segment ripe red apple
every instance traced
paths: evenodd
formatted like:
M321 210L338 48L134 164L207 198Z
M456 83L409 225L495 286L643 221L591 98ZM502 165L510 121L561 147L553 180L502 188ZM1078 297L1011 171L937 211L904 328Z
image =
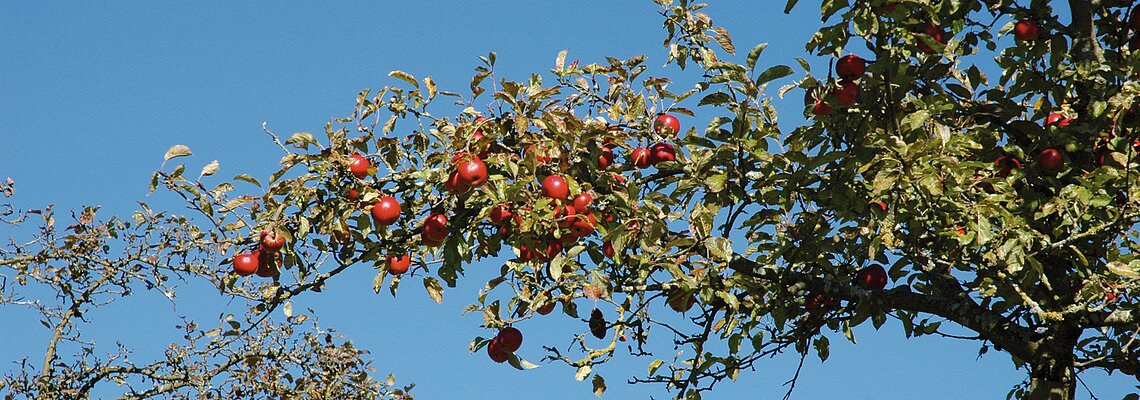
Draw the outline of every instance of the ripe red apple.
M470 161L461 161L457 166L458 178L462 180L465 184L473 188L481 186L488 178L488 172L485 164L478 156L474 156Z
M509 222L510 219L514 216L508 204L503 203L497 205L490 211L489 216L490 219L493 224L502 226Z
M284 236L278 234L274 231L263 231L261 234L260 247L262 250L270 253L274 253L281 249L285 245L285 240Z
M399 219L401 212L401 207L399 202L394 197L385 195L378 200L371 208L370 212L373 219L378 225L385 226L395 223Z
M431 215L424 220L422 231L422 235L426 241L436 242L441 243L448 235L447 219L445 215L438 213L436 213Z
M557 303L551 302L539 307L536 311L537 313L541 315L547 315L551 313L554 309L556 304Z
M836 72L839 77L852 80L860 78L861 76L865 74L867 67L865 60L853 54L848 55L840 58L836 64Z
M369 160L361 154L354 154L350 156L350 172L356 177L362 179L368 175L371 166Z
M547 244L545 250L545 254L542 255L542 260L546 262L550 261L559 254L563 251L563 247L562 243L557 240L550 240Z
M477 142L483 139L484 137L482 130L482 126L489 119L483 116L479 116L473 120L472 125L475 126L475 130L472 134L470 138L470 142Z
M452 171L444 183L445 189L450 193L458 195L468 192L471 188L468 184L459 177L458 171Z
M257 276L267 278L272 277L278 274L278 269L283 259L283 256L275 258L273 254L266 254L259 251L255 251L258 255L259 262L257 270L255 272Z
M929 22L928 21L923 28L922 32L931 37L935 41L942 44L946 43L945 35L939 26ZM921 37L917 38L917 46L920 51L929 54L933 54L937 52L927 44L924 38Z
M635 166L639 168L646 168L651 165L650 158L650 153L648 149L642 147L638 147L633 150L630 155L630 159Z
M571 233L579 238L588 236L594 233L597 222L596 218L593 213L585 213L574 219L570 227Z
M349 189L347 192L347 197L351 200L355 201L359 199L360 193L358 190L354 189Z
M656 164L660 162L672 161L676 161L676 154L675 149L671 144L664 142L657 142L649 150L649 162L652 164Z
M1064 156L1062 152L1054 148L1047 148L1038 155L1038 163L1044 171L1052 174L1060 171L1064 160Z
M615 156L613 152L612 148L607 145L602 148L601 153L598 160L599 167L603 169L609 168L615 161Z
M814 295L810 295L805 299L804 306L809 310L815 311L830 307L834 305L834 301L826 295L822 294L816 294Z
M659 133L665 134L671 137L676 136L680 130L679 120L673 115L665 113L660 113L656 118L653 124L654 130Z
M521 346L523 339L521 332L517 328L511 327L505 327L499 331L493 342L498 344L499 348L509 353L517 351Z
M544 164L549 163L552 159L552 158L548 149L542 148L541 149L532 144L525 149L525 153L529 154L533 152L536 156L537 163Z
M886 287L887 281L887 275L883 266L876 264L872 264L872 265L859 270L856 274L856 283L858 287L871 290L880 290Z
M235 273L241 276L248 276L254 274L258 269L260 252L254 252L252 253L245 253L236 255L233 262L233 269Z
M1016 23L1013 30L1014 35L1017 41L1033 41L1038 39L1040 35L1040 27L1036 22L1026 19L1028 20L1022 20Z
M394 275L398 275L408 272L410 265L410 256L405 254L400 256L388 255L387 259L389 266L388 272Z
M816 116L823 116L831 114L833 111L832 107L823 99L819 99L813 107L812 114Z
M1020 161L1013 157L1004 155L998 157L993 164L1000 169L996 175L998 177L1004 177L1008 176L1012 169L1019 169L1021 165Z
M696 301L694 294L679 291L670 295L667 302L670 308L677 312L682 313L686 312L692 308Z
M576 207L568 204L567 206L557 205L554 210L554 216L557 222L557 225L561 228L569 228L575 219L576 219L577 213Z
M519 259L524 262L530 261L535 258L535 253L533 249L529 248L526 244L521 244L518 246L519 252Z
M506 361L509 357L509 353L496 346L493 340L491 341L493 342L487 345L487 350L489 358L493 361L497 363L502 363Z
M1050 126L1065 127L1069 125L1072 121L1071 119L1066 117L1062 114L1058 113L1050 113L1046 118L1045 122L1045 126Z
M573 203L574 208L579 212L587 212L593 200L593 196L587 192L582 192L574 198Z
M568 197L570 193L568 183L564 177L557 175L552 175L545 177L541 185L543 195L550 198L557 199L564 199Z
M605 256L611 258L611 259L615 256L615 251L610 241L604 241L602 245L602 251Z
M858 101L859 95L859 87L857 83L853 81L844 79L839 82L839 86L833 93L837 103L842 106L849 106L854 104Z

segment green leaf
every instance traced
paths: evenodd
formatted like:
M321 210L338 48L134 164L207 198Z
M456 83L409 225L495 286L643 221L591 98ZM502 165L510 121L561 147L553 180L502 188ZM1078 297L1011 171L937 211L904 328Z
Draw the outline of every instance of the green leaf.
M565 68L565 60L568 53L568 49L564 49L558 53L556 60L556 71L563 71Z
M699 101L698 106L711 105L720 105L734 102L731 96L726 93L722 92L716 92L707 95Z
M768 43L761 43L752 49L747 56L746 60L746 64L750 70L754 70L757 62L760 56L765 49L768 45Z
M723 261L729 261L733 252L731 242L729 239L722 237L709 237L704 240L704 244L710 255Z
M755 83L758 86L771 81L791 75L793 71L791 67L784 65L777 65L767 69L758 76Z
M826 336L821 336L814 341L814 347L821 361L826 361L829 356L829 341Z
M315 145L319 144L313 134L306 132L298 132L293 134L287 139L285 143L288 144L301 145L301 147L307 149L309 144Z
M164 161L169 161L170 159L192 155L192 152L187 146L179 144L173 146L168 149L164 157Z
M234 176L234 180L246 182L254 185L260 187L262 186L260 182L249 174L240 174L242 175Z
M419 88L419 84L415 77L403 71L399 70L395 70L388 73L389 76L402 80L412 85L417 88Z
M1140 277L1140 273L1137 272L1136 267L1140 266L1140 262L1134 261L1128 265L1118 261L1113 261L1106 264L1107 269L1114 274L1123 277ZM1138 265L1131 265L1136 264Z
M430 298L438 304L442 304L443 298L443 289L441 285L437 279L433 277L429 276L424 278L424 286L427 291Z
M650 363L649 367L648 368L648 375L654 375L657 370L664 364L664 360L662 360L658 359Z

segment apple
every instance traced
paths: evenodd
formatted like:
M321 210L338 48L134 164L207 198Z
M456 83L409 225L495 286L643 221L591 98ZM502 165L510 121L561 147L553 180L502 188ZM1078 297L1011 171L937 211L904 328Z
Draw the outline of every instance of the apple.
M398 275L408 272L410 265L410 256L405 254L400 256L388 255L387 259L389 266L388 272L394 275Z
M859 95L859 87L857 83L850 80L844 79L839 82L839 86L833 93L837 103L842 106L849 106L854 104L858 101Z
M443 243L443 241L448 235L447 219L445 215L439 213L435 213L424 219L421 235L425 239L425 243L437 243L434 245L428 244L433 247Z
M658 114L653 124L654 131L672 136L676 136L680 130L679 120L675 116L666 113Z
M1062 152L1054 148L1047 148L1038 155L1038 163L1044 171L1052 174L1060 171L1064 160L1064 156Z
M547 315L551 313L554 309L556 304L555 302L550 302L536 309L536 312L541 315Z
M686 312L692 308L696 301L696 298L690 293L680 291L670 295L667 302L670 308L677 312L682 313Z
M639 147L633 150L630 155L630 159L635 166L639 168L646 168L651 165L650 158L650 152L647 148Z
M876 208L882 212L886 212L888 210L888 206L886 202L881 200L879 201L874 201L869 203L870 207Z
M671 144L664 142L657 142L649 150L649 160L651 164L656 164L660 162L672 161L676 161L676 153L675 149Z
M1072 121L1070 118L1066 117L1062 114L1058 113L1051 113L1046 117L1045 122L1045 126L1050 126L1065 127L1069 125Z
M236 255L233 262L233 269L235 273L241 276L248 276L254 274L258 269L260 252L254 252L252 253L245 253Z
M1135 52L1140 52L1140 32L1138 32L1133 34L1129 41L1129 47L1130 51Z
M362 179L368 175L371 165L368 159L362 155L358 154L354 154L350 156L350 171L356 178Z
M383 226L391 225L399 219L401 212L401 205L394 197L385 195L380 198L371 208L370 213L376 224Z
M278 274L278 269L280 264L283 260L283 256L279 257L275 257L271 254L259 254L258 256L259 262L258 267L255 272L257 276L266 278L273 277ZM261 253L259 250L254 253Z
M269 253L274 253L281 249L285 245L285 240L284 236L278 234L274 231L263 231L261 233L260 248Z
M1040 27L1036 22L1026 19L1028 20L1022 20L1016 23L1013 30L1014 35L1017 41L1033 41L1038 39L1040 35Z
M856 272L856 285L862 288L872 290L882 290L887 285L887 275L883 266L877 264L873 264Z
M831 307L834 303L832 299L827 296L823 294L816 294L807 297L804 302L804 306L809 310L813 311L818 310L825 308Z
M482 130L482 127L487 120L489 119L483 116L479 116L474 119L472 123L475 127L475 130L472 134L469 140L472 142L477 142L483 139L484 137Z
M466 182L459 177L458 171L452 171L449 175L448 179L444 182L444 186L447 190L449 192L456 195L468 192L471 188Z
M492 223L496 225L502 226L508 223L510 219L514 216L508 204L502 203L496 206L490 211L489 216Z
M576 210L580 212L584 212L588 211L591 204L593 200L593 196L587 192L582 192L573 199L573 205Z
M543 255L542 259L547 262L551 261L555 256L563 251L563 247L562 243L556 240L550 240L547 244L544 255Z
M613 164L615 160L615 156L613 150L609 145L602 147L601 153L603 153L599 156L598 163L599 167L603 169L608 168Z
M866 72L867 66L865 60L853 54L848 55L840 58L836 64L836 72L839 77L846 79L852 80L860 78Z
M471 160L467 161L462 161L457 165L458 173L458 178L462 180L466 185L473 188L481 186L488 178L488 172L485 163L477 156L473 156Z
M819 99L813 107L812 114L816 116L825 116L831 114L833 111L832 107L825 101L823 99Z
M557 175L548 175L542 182L541 187L543 195L550 198L557 199L564 199L568 197L570 193L568 183L564 177Z
M493 361L497 363L502 363L506 361L509 357L509 353L504 351L494 344L494 340L491 341L493 342L487 345L487 350L489 358Z
M998 157L993 164L1000 169L996 175L998 177L1004 177L1008 176L1012 169L1019 169L1021 165L1020 161L1013 157L1004 155Z
M574 219L570 227L571 233L579 238L588 236L594 233L597 222L596 218L593 213L584 213L584 217L580 216Z
M524 262L532 260L535 256L535 251L524 244L520 244L518 247L519 251L519 259Z
M615 255L615 251L610 241L604 241L602 245L602 251L605 256L612 259Z
M509 353L517 351L521 346L523 339L521 332L516 328L508 326L500 330L492 343L497 343L499 348Z
M924 25L922 32L931 37L935 41L942 44L946 43L945 35L939 26L929 22ZM917 46L920 51L929 54L933 54L937 52L927 44L925 39L921 37L917 38Z
M349 189L347 192L347 197L351 200L355 201L359 199L360 193L358 190L354 189Z
M544 148L540 149L536 147L536 145L532 144L526 148L524 152L527 154L534 153L536 157L537 162L541 164L549 163L552 159L549 150Z
M1129 18L1129 24L1133 31L1140 31L1140 7L1135 7L1132 11Z
M554 210L554 216L557 222L557 225L561 228L569 228L576 218L577 214L576 206L568 205L565 206L557 205Z

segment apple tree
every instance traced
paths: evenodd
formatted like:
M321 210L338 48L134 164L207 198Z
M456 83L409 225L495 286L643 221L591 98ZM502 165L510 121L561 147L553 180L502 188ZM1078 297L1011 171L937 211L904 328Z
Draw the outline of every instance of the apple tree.
M1127 0L1048 2L884 0L822 2L820 28L796 60L768 60L762 43L745 51L693 1L657 0L663 10L667 70L657 77L644 56L584 63L559 53L551 70L516 81L496 74L494 52L482 57L468 88L452 92L410 72L392 71L393 85L360 92L352 114L329 122L322 133L269 134L282 154L280 169L267 178L242 175L218 183L209 163L196 178L182 164L156 172L152 184L184 197L201 226L187 233L201 246L173 254L212 254L233 272L212 274L220 291L252 300L251 319L288 306L291 298L315 291L348 268L376 267L374 290L395 293L402 284L421 283L436 302L481 259L503 261L467 310L481 316L488 335L474 338L470 349L521 369L533 365L518 355L523 333L515 324L556 311L582 321L580 330L564 333L571 346L545 347L542 360L569 365L600 394L607 383L593 368L615 357L648 356L649 372L635 381L664 384L680 398L694 398L785 350L827 359L831 336L854 340L853 327L896 319L907 336L936 335L976 341L981 351L1004 352L1028 374L1009 395L1029 399L1073 399L1079 374L1094 369L1136 377L1140 367L1135 346L1140 208L1140 104L1140 15ZM800 102L806 124L781 127L775 105ZM671 342L685 350L672 359L652 359L653 343ZM175 146L166 159L189 155L189 149Z

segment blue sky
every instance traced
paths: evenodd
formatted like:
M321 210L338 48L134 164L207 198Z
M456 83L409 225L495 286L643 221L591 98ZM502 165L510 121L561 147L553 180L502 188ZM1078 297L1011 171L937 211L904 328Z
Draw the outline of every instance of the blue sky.
M603 54L623 58L645 53L654 67L664 64L661 19L651 0L568 2L505 1L343 2L324 7L321 2L70 2L0 2L0 179L11 176L17 183L16 205L33 209L51 203L64 210L90 204L103 206L101 213L127 215L140 199L155 204L175 204L168 195L145 196L150 173L160 165L163 152L172 144L186 144L195 152L190 171L217 158L223 177L245 172L265 177L281 156L260 129L262 122L282 136L297 131L319 131L329 119L350 114L357 91L393 83L386 72L399 68L420 77L432 75L442 89L464 90L479 56L497 51L500 74L516 80L552 68L557 52L569 48L571 60L600 61ZM399 298L371 292L372 269L361 265L317 296L299 298L294 309L314 308L324 326L337 329L371 352L380 373L394 372L401 383L415 382L419 398L580 399L592 397L588 382L574 382L571 368L551 364L532 371L517 371L466 351L470 338L484 333L476 316L459 316L497 264L470 267L471 276L446 294L444 305L432 304L418 284L403 285ZM906 340L893 321L878 332L862 326L857 347L831 333L832 355L826 364L811 355L800 379L795 398L901 399L928 398L1001 398L1024 377L1002 353L977 358L977 344L932 338ZM139 350L139 356L153 355L175 336L173 315L193 313L208 321L233 306L209 290L183 291L178 311L152 297L131 298L96 313L92 337L108 345L119 339ZM733 2L708 10L744 51L761 42L771 42L760 64L795 64L791 57L808 57L802 46L819 22L817 6L804 1L791 16L782 14L783 2ZM799 358L789 355L771 360L707 396L713 399L780 398ZM0 308L0 368L11 370L9 362L42 349L49 333L27 313ZM667 397L659 387L623 385L628 377L643 373L650 360L625 357L597 370L608 379L610 399ZM521 325L525 338L521 355L537 362L540 344L564 347L569 333L581 329L573 319L553 316ZM1130 390L1131 377L1089 374L1085 381L1101 399L1117 399ZM778 103L785 131L801 122L801 104L795 94ZM683 125L704 124L691 118L682 118ZM668 348L657 356L672 358ZM676 72L659 68L654 75ZM1083 388L1077 398L1090 398Z

